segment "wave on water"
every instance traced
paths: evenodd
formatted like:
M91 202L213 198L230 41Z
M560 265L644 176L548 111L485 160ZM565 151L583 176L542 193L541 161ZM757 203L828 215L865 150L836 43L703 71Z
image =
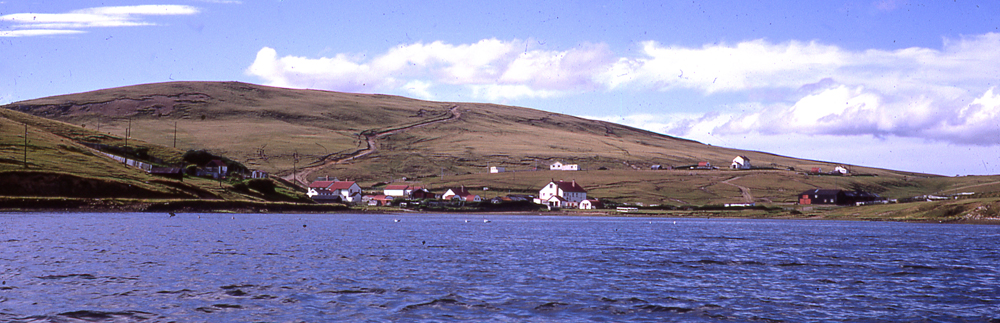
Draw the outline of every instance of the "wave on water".
M75 322L106 322L110 323L121 322L139 322L160 319L164 319L161 316L151 313L139 311L127 311L113 312L85 310L79 310L77 311L65 312L52 315L45 315L33 316L22 318L12 318L7 322L16 323L28 323L45 322L62 323L66 322L70 323ZM4 317L0 314L0 318Z

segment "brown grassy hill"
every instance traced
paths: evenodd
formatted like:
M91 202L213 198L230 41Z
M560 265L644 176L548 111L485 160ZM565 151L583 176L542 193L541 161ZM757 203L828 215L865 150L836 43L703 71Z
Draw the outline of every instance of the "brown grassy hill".
M78 126L10 110L0 109L0 193L0 197L126 198L132 199L179 200L192 199L266 201L275 199L252 192L235 192L231 184L200 178L178 180L150 175L140 169L123 165L87 145L103 145L113 147L125 147L125 140L121 137L83 128ZM175 163L181 160L182 151L133 139L127 145L133 151L142 151L166 164Z
M158 146L175 147L179 151L202 148L241 162L250 167L290 178L293 170L303 182L320 175L360 181L368 186L405 178L438 187L462 184L497 188L493 190L530 192L551 179L574 179L588 186L592 195L626 201L678 204L703 204L721 202L790 202L798 191L820 187L863 188L894 197L928 194L964 186L995 189L996 178L984 177L960 179L847 165L855 174L877 175L844 177L803 175L802 171L815 167L832 170L838 163L798 159L759 152L717 147L620 125L531 109L490 104L434 102L391 96L287 89L232 82L171 82L124 87L17 102L3 107L80 126L99 134L122 135L127 122L132 123L132 137ZM705 161L724 169L711 171L676 170L651 172L650 165L685 166ZM736 155L747 156L761 170L733 171L725 169ZM580 165L582 172L547 171L548 165L556 161ZM487 166L507 167L508 174L486 174Z

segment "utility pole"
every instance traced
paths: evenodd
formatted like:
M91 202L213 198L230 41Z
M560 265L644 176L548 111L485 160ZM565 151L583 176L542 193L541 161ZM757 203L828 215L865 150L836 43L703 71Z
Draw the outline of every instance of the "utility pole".
M28 133L28 128L27 123L25 123L24 140L24 168L28 169L27 155L28 145L28 141L27 137Z
M297 169L296 171L298 159L298 154L296 150L293 154L293 179L292 183L296 183L298 182L297 175Z
M176 148L177 130L177 123L175 120L174 133L173 144L173 148Z
M131 121L131 117L129 117L128 120L128 125L125 132L125 145L123 155L123 159L125 164L127 164L128 156L127 157L128 151L128 139L130 135Z

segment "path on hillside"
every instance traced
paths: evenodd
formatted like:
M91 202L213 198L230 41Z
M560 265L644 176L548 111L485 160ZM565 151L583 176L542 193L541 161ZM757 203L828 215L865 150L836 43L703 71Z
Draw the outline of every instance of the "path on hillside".
M725 184L737 187L741 192L741 194L746 203L754 203L753 200L754 200L750 190L748 187L738 185L730 182L742 178L742 176L737 176L721 182Z
M310 174L326 166L348 162L368 155L377 152L379 148L377 140L382 137L394 134L416 128L438 123L456 120L461 117L461 112L458 105L454 105L449 109L450 116L446 118L430 120L415 124L399 128L379 132L371 133L362 132L362 135L366 138L367 147L357 151L347 156L335 159L325 160L321 160L321 164L305 167L282 178L288 181L294 181L306 185L310 183L308 180Z

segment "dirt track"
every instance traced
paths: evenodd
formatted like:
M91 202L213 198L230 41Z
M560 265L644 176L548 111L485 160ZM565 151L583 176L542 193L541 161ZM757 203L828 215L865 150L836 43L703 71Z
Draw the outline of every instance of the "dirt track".
M379 132L372 134L364 134L366 139L367 147L347 156L340 158L323 161L322 164L306 167L282 178L288 181L293 181L307 186L310 183L308 179L310 174L324 167L331 165L345 163L353 160L358 159L378 151L379 147L377 140L382 137L416 128L438 123L456 120L462 116L458 104L450 108L450 114L452 115L447 118L428 121L400 128Z

